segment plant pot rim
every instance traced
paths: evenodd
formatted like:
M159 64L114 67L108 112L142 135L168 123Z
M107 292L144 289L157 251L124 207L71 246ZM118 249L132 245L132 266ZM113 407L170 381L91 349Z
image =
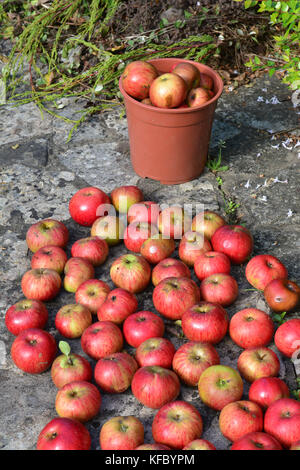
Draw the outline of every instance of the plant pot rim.
M221 95L223 91L224 84L222 79L218 73L210 67L204 64L186 59L183 59L176 57L172 58L153 58L146 61L154 65L156 64L154 63L163 61L167 63L176 61L183 62L200 65L203 72L208 71L210 76L213 74L218 82L218 91L210 100L203 104L198 106L185 108L161 108L154 106L150 106L142 103L136 99L127 94L122 85L122 73L119 79L119 87L120 91L123 96L127 100L144 109L153 112L169 114L184 114L196 112L209 106L215 101L217 101Z

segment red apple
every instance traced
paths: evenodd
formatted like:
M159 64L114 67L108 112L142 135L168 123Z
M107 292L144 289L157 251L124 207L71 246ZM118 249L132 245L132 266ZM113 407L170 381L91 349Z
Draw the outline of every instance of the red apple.
M210 242L200 233L191 231L187 231L183 236L179 244L178 251L179 258L186 264L191 267L194 266L195 261L197 257L208 251L211 251L212 248Z
M108 245L106 241L98 237L94 236L95 237L91 237L83 238L78 240L72 245L71 252L72 257L78 257L87 259L93 266L99 266L103 264L106 260L109 253L109 249Z
M81 346L83 351L88 355L94 359L98 360L113 353L121 351L123 347L123 336L121 331L118 326L111 322L107 321L103 321L99 322L96 322L89 326L83 333L81 337Z
M72 257L66 262L64 269L65 276L63 281L64 289L69 292L75 293L81 284L89 279L93 278L95 274L95 271L93 266L87 259L78 257Z
M134 358L125 352L118 352L100 359L95 366L94 375L96 383L100 386L101 389L108 393L122 393L130 387L132 380L134 374L138 368L138 365Z
M223 225L216 230L211 239L212 246L214 251L225 253L230 259L233 264L240 264L244 263L248 259L252 252L253 248L253 239L252 235L248 229L240 225Z
M99 309L102 305L106 299L110 291L110 287L106 282L96 279L89 279L80 285L76 291L75 296L75 301L79 304L83 305L89 309L91 313L96 315Z
M213 409L217 410L221 410L229 403L237 401L241 399L243 394L243 382L239 372L230 367L222 365L214 365L209 367L201 374L198 385L199 396L204 404Z
M184 450L216 450L216 447L210 442L204 439L195 439L186 445L183 449Z
M251 385L249 391L249 400L256 403L264 409L268 408L273 402L279 399L284 398L289 398L289 391L288 387L284 381L276 377L263 377L254 381Z
M200 82L199 84L200 86L209 90L212 90L213 88L213 79L208 75L202 72L200 74Z
M264 296L266 301L271 309L276 312L281 312L285 311L288 312L293 310L299 305L300 299L300 286L294 282L287 279L275 279L270 282L264 289Z
M166 278L171 277L177 277L175 278L182 277L191 278L191 273L187 265L183 261L173 258L166 258L161 261L153 268L152 273L152 282L155 287L160 281Z
M88 328L92 323L92 315L90 311L87 307L77 304L69 304L60 308L56 315L55 320L55 326L61 335L67 338L71 338L72 339L81 337L86 328Z
M50 246L45 246L36 251L32 257L31 262L31 269L52 269L56 271L60 274L63 273L64 267L67 260L67 254L63 249L58 246L54 246L48 245Z
M74 194L70 200L69 205L69 211L71 216L74 221L81 225L86 226L91 226L98 217L97 213L102 205L110 205L111 203L109 196L104 192L100 189L96 187L87 187L79 190ZM104 213L100 214L104 216Z
M280 368L280 363L278 358L276 354L270 349L266 347L258 347L244 350L240 355L238 359L237 366L239 371L244 378L249 382L253 382L258 379L264 377L274 377L278 375Z
M205 278L201 283L200 288L201 297L208 302L215 303L219 304L225 307L231 305L236 299L238 295L238 286L237 282L234 277L228 274L218 273Z
M69 237L69 233L67 228L62 222L52 219L45 219L32 225L28 230L26 236L26 240L28 248L34 253L44 246L58 246L64 248L67 244Z
M59 274L55 271L51 269L33 269L26 272L23 276L21 282L21 287L24 294L27 299L43 301L48 301L54 298L59 293L61 286L61 278Z
M288 448L296 441L300 440L300 402L290 398L283 398L276 401L269 406L265 414L264 423L264 428L266 432L270 434L281 443L283 447Z
M98 415L101 405L102 400L100 392L94 384L86 381L74 381L64 385L63 387L58 390L55 401L55 408L58 415L64 418L75 419L81 422L86 422Z
M175 250L175 243L173 238L168 239L161 235L160 233L149 238L145 241L143 243L140 250L141 255L151 264L156 264L165 259L169 257Z
M180 383L177 375L171 370L158 366L146 366L138 369L134 374L131 385L132 392L136 399L145 406L154 409L160 408L167 403L176 399L180 392Z
M102 427L100 433L100 445L102 450L133 450L144 442L144 427L140 420L133 416L116 416L105 422Z
M238 440L234 442L232 446L231 445L231 450L245 451L258 450L282 450L281 444L272 436L264 432L252 432L245 435Z
M245 274L248 281L255 288L260 290L264 290L267 285L271 280L281 278L287 278L288 273L286 267L275 257L271 255L264 254L253 257L248 263L246 267Z
M178 278L171 278L166 278L159 282L153 291L153 304L157 311L165 317L174 320L180 319L185 311L200 300L200 290L196 283L192 279L184 277Z
M49 369L55 357L57 350L56 342L53 336L46 331L36 328L30 328L20 333L15 339L11 348L11 357L16 366L23 371L32 374L41 373Z
M200 80L200 72L197 67L196 68L193 64L182 62L183 63L179 63L173 68L172 73L174 73L179 76L185 81L187 86L187 90L190 90L199 86Z
M219 343L224 337L226 335L229 323L229 318L225 309L220 305L219 305L203 301L195 304L184 312L182 316L182 327L184 335L190 340L193 341L207 342L215 344Z
M271 342L274 332L274 323L269 315L261 310L254 308L246 308L234 314L230 320L229 333L232 340L239 346L245 349L266 346Z
M187 103L189 107L196 107L204 105L207 102L212 98L206 89L201 87L197 87L199 88L195 88L190 91L187 97Z
M150 87L149 94L150 99L153 105L160 108L175 108L183 103L187 95L187 87L186 83L183 78L178 75L171 73L164 73L156 78L152 83Z
M53 450L90 450L91 446L91 438L89 432L82 423L72 419L62 418L53 418L42 430L39 435L37 443L37 450L44 450L48 451Z
M111 193L111 199L114 206L116 210L120 213L127 214L129 209L132 205L140 202L144 200L144 196L142 191L138 187L133 185L129 186L122 186L114 189Z
M53 382L57 388L61 388L68 383L75 381L85 381L89 382L92 378L92 368L90 364L83 356L73 353L71 353L71 349L67 342L63 341L59 341L59 349L61 350L62 354L55 359L52 364L51 369L51 377Z
M125 320L123 326L123 331L126 342L131 346L136 348L142 343L146 340L155 337L162 337L165 330L165 326L163 320L156 314L150 311L139 311L128 316Z
M23 331L29 328L36 328L43 329L48 321L48 311L45 305L39 300L35 300L23 299L10 307L7 311L5 315L5 323L7 328L12 334L16 336Z
M176 349L171 341L165 338L159 337L155 337L146 340L140 344L136 350L135 357L140 367L149 366L158 366L166 368L171 368L172 364L173 357L175 353Z
M219 426L222 433L228 440L235 441L247 434L251 432L259 432L263 430L263 413L259 405L250 401L242 400L243 401L238 401L227 404L221 411L219 418Z
M155 416L152 425L152 434L155 441L168 446L173 449L183 449L187 444L196 439L201 437L203 429L203 423L201 415L194 406L187 402L178 400L164 405Z
M291 358L299 352L300 346L300 319L298 318L288 320L281 325L280 325L275 334L274 338L275 344L279 351L286 356Z
M123 238L125 227L123 221L119 217L112 215L106 215L106 216L96 219L91 228L91 236L100 238L105 240L109 246L114 246L120 243Z
M105 300L100 307L97 312L97 316L99 321L110 321L117 324L122 324L125 319L130 315L136 311L138 306L138 301L136 295L124 289L120 288L116 288L109 292Z
M146 222L150 224L156 225L157 223L158 216L161 210L159 205L155 202L151 201L142 201L142 202L134 204L130 207L127 214L127 218L129 223L136 222Z
M220 363L219 354L211 343L191 342L187 342L182 345L175 353L173 358L172 367L175 372L184 383L189 386L197 386L200 377L204 370L213 365L216 365Z
M206 210L199 213L194 217L192 221L191 230L201 233L206 239L211 240L212 236L219 227L226 225L226 221L218 214L213 211Z
M191 220L189 216L185 213L182 207L178 206L173 206L163 209L160 213L158 219L158 225L159 231L163 234L165 238L181 239L182 235L190 229L191 225Z
M147 222L131 222L127 227L124 233L124 243L127 249L134 252L139 253L143 242L152 236L158 234L158 228L154 225L152 225Z
M122 75L122 85L127 94L137 99L141 100L147 98L149 95L149 91L151 84L159 74L155 67L146 61L138 60L139 61L134 61L128 64L125 68Z
M130 253L122 255L113 262L110 269L110 275L112 280L116 286L127 290L132 293L138 293L144 291L151 280L151 268L147 260L140 255Z
M143 444L137 447L135 450L172 450L169 447L164 445L155 443L156 444Z
M228 256L223 253L211 251L207 251L196 258L194 264L194 270L197 277L201 281L210 276L216 274L220 273L225 274L230 274L231 268L231 264Z

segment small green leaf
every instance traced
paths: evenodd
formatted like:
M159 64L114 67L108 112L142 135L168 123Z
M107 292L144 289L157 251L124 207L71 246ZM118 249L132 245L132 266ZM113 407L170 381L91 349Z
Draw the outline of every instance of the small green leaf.
M67 356L69 356L71 352L71 349L69 345L66 341L60 341L59 344L59 348L62 353Z

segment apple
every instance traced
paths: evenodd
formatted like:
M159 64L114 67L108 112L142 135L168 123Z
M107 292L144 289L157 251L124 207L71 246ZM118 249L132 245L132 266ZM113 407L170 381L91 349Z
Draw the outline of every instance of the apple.
M253 248L253 238L251 232L246 228L240 225L223 225L216 230L211 239L212 246L214 251L225 253L230 259L233 264L240 264L244 263L248 259L252 252Z
M52 364L51 369L51 377L54 384L57 388L61 388L68 383L75 381L85 381L90 382L92 378L92 368L89 362L82 356L78 354L71 353L71 349L67 342L63 341L59 341L59 348L62 354L55 358Z
M152 282L155 287L160 281L166 278L171 277L177 277L175 278L182 277L191 278L191 274L190 270L186 264L182 261L174 258L165 258L158 263L152 270Z
M69 202L69 211L71 216L74 221L81 225L86 226L92 226L92 225L98 217L97 212L102 205L110 205L111 203L109 196L105 192L100 189L96 187L87 187L79 190L73 195Z
M162 444L155 443L153 444L143 444L137 447L135 450L171 450L170 448Z
M37 300L24 299L12 305L6 312L5 317L5 323L7 328L12 334L16 336L23 331L29 328L36 328L43 329L47 323L48 319L48 311L45 305L41 301Z
M94 323L87 328L83 333L81 337L81 345L82 349L86 354L94 359L98 360L113 353L121 351L123 347L123 336L121 331L117 325L111 322L107 321L100 321Z
M141 100L141 103L147 105L152 106L152 104L150 98L143 98L145 99Z
M138 60L129 63L125 68L122 75L122 85L127 94L137 99L142 100L149 96L149 91L151 84L159 74L155 67L148 62L142 60Z
M158 228L154 225L152 225L147 222L131 222L127 227L124 233L124 243L127 249L134 252L139 253L143 242L152 236L159 233Z
M201 415L195 407L186 401L177 400L166 404L158 411L153 420L152 427L152 434L155 441L168 446L173 449L182 449L192 441L201 437L203 429L203 423Z
M122 393L130 387L132 380L134 374L138 368L138 365L135 359L126 352L118 352L100 359L95 366L94 373L95 380L102 390L108 393Z
M259 405L253 402L245 400L237 401L227 404L221 411L219 417L219 427L224 437L231 441L235 441L247 434L251 432L259 432L263 430L263 412Z
M200 82L199 84L200 86L209 90L212 90L213 88L213 79L208 75L202 72L200 74Z
M24 295L27 299L43 301L48 301L54 298L59 293L61 286L61 278L57 271L50 269L31 269L24 274L21 281L21 287Z
M64 272L65 276L63 281L64 289L69 292L75 293L81 284L89 279L93 278L95 274L95 271L93 266L87 259L78 257L70 257L66 264L65 263Z
M56 342L53 336L48 332L38 328L30 328L20 333L13 341L11 349L11 357L16 366L23 371L32 374L36 374L41 373L50 368L56 354L57 350Z
M162 234L158 234L151 237L144 241L140 249L140 253L149 263L154 264L158 263L164 259L168 258L175 250L175 243L173 238L168 238L170 239L165 238Z
M127 186L122 186L114 189L111 193L111 198L113 205L118 212L122 214L127 214L131 206L140 202L144 200L144 196L142 190L136 186L132 185Z
M194 266L195 261L197 257L208 251L211 251L212 248L210 243L201 233L190 231L186 231L179 243L178 252L179 258L186 264L191 267Z
M74 381L64 385L63 387L58 390L55 401L55 408L58 415L63 418L75 419L81 422L86 422L98 415L101 405L102 400L101 395L97 387L92 383L85 381Z
M147 260L143 256L131 253L122 255L113 262L110 269L110 275L113 282L116 286L124 289L132 293L138 293L144 291L151 280L151 268Z
M277 330L274 337L275 344L279 351L284 355L291 358L295 353L296 355L300 348L300 319L298 318L287 320L287 321L280 325Z
M184 450L216 450L216 448L212 443L207 440L203 439L195 439L186 445L183 449Z
M159 337L155 337L146 340L137 347L135 355L137 362L140 367L149 366L158 366L166 368L172 368L172 361L176 350L172 342L165 338Z
M80 285L76 291L75 295L75 299L76 303L80 304L88 308L91 313L96 315L99 309L106 299L110 291L110 287L106 282L96 279L89 279Z
M160 108L164 108L168 109L177 107L183 103L187 95L187 87L186 83L183 78L178 75L171 73L164 73L156 78L152 83L150 87L149 95L152 105Z
M180 392L180 382L178 376L171 370L158 366L146 366L138 369L135 373L132 380L131 387L132 392L136 399L145 406L154 409L160 408L167 403L176 399Z
M197 87L199 88L195 88L190 91L187 97L187 103L189 107L196 107L204 105L207 102L212 98L206 89L202 87Z
M100 445L102 450L133 450L140 445L144 443L144 427L140 420L133 416L116 416L105 422L102 427L100 433Z
M282 450L281 444L271 435L264 432L252 432L245 435L238 440L234 442L232 446L231 445L231 450L243 451L264 450L264 451L271 450Z
M139 311L128 316L125 320L123 326L123 332L126 342L131 346L136 348L142 343L148 339L155 337L162 337L165 330L165 326L163 321L161 317L154 313L150 311Z
M268 283L274 279L283 278L287 278L288 273L286 267L274 256L266 254L262 254L253 257L247 264L245 272L246 277L249 283L255 288L260 290L264 290Z
M43 428L38 437L37 444L37 450L44 450L48 451L53 450L90 450L91 446L91 438L89 432L83 424L76 420L64 418L54 418Z
M253 348L244 350L240 355L238 359L237 366L239 371L244 378L249 382L253 382L258 379L262 377L274 377L278 375L280 368L280 363L278 358L276 354L270 348L264 347Z
M229 403L237 401L241 399L243 394L243 381L238 371L228 366L222 365L214 365L209 367L201 374L198 385L199 396L204 404L215 410L221 410Z
M274 323L270 316L263 311L255 308L246 308L234 314L230 320L229 329L229 333L232 340L240 347L245 349L266 346L271 342L275 330Z
M288 448L294 443L300 439L300 402L290 398L283 398L276 401L269 406L265 414L264 423L264 427L265 431L277 439L283 447Z
M237 282L231 274L217 273L207 277L201 282L200 289L201 297L208 302L215 303L219 304L225 307L231 305L235 301L238 296L238 286Z
M293 310L299 305L300 299L300 286L294 282L290 280L286 279L275 279L270 282L264 289L264 296L266 301L271 309L276 312L281 312L285 311L288 312Z
M194 341L206 342L216 344L220 342L223 339L227 332L229 324L229 318L225 309L220 305L215 304L203 301L202 301L195 304L184 312L182 316L182 329L184 334L189 340Z
M26 237L26 242L29 249L34 253L44 246L58 246L64 248L67 244L69 237L69 232L66 226L61 222L54 219L45 219L30 226L27 232Z
M300 450L300 440L298 441L297 441L294 443L292 445L289 450L294 450L292 451L299 450Z
M264 409L268 408L273 402L279 399L284 398L289 398L289 389L284 381L276 377L263 377L254 381L251 385L249 389L249 400L256 403Z
M122 324L126 318L136 311L138 306L138 300L136 295L124 289L120 288L117 288L110 291L107 296L105 300L100 307L97 312L97 316L99 321L110 321L117 324Z
M155 202L151 201L142 201L142 202L134 204L130 207L127 214L127 218L129 223L136 222L146 222L150 224L157 225L158 216L161 210L159 205Z
M123 221L119 217L112 215L108 215L96 219L91 228L91 237L98 237L105 240L109 246L114 246L120 243L123 238L125 227Z
M194 266L194 270L197 277L201 282L206 278L212 275L220 273L225 274L230 274L231 268L231 264L228 256L223 253L211 251L207 251L200 255L195 259Z
M183 62L177 64L172 71L172 73L176 73L175 74L180 76L186 83L187 89L188 91L198 86L200 82L200 72L197 67L196 67L192 64Z
M186 385L194 387L197 386L200 377L203 371L209 367L220 363L219 355L213 345L209 343L197 342L189 341L178 348L173 357L172 368L179 377Z
M191 230L201 233L206 239L211 240L212 236L219 227L226 225L226 221L220 215L213 211L205 210L195 215L192 221Z
M166 208L161 211L158 217L158 225L159 231L163 234L165 238L181 239L182 235L190 229L191 225L191 218L185 213L183 208L179 206L171 206Z
M71 251L71 257L78 257L87 259L93 266L99 266L103 264L106 260L109 253L109 249L108 245L106 241L96 236L92 236L77 240L72 246Z
M63 249L58 246L54 246L48 245L50 246L45 246L36 251L33 255L31 261L31 269L52 269L56 271L60 274L63 273L64 267L67 260L67 254Z
M81 336L85 329L89 327L92 323L92 315L89 309L83 305L75 304L69 304L60 308L57 313L55 319L55 326L61 335L65 336L64 337L72 339L81 337Z

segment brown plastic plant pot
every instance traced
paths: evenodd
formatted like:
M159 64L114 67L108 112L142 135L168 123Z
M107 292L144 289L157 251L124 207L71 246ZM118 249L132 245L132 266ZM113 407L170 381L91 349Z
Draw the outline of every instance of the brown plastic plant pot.
M170 71L172 66L180 62L193 63L201 72L210 76L213 80L214 85L213 90L215 94L206 104L192 108L167 109L146 105L129 96L122 87L122 76L119 81L119 88L124 98L128 125L131 161L135 171L139 176L158 180L163 184L180 184L198 178L202 173L206 163L215 109L219 98L223 90L223 82L221 78L214 70L207 66L193 61L175 58L166 58L162 59L154 59L147 61L156 67L159 73L166 73Z

